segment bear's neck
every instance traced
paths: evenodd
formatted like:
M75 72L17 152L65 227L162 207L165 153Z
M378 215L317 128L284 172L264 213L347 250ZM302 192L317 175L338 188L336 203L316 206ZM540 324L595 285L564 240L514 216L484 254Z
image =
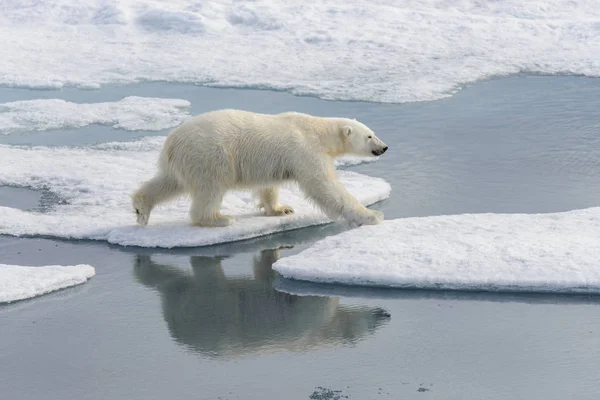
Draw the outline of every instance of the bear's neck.
M313 135L317 138L321 146L328 155L334 158L347 154L347 143L344 139L342 132L343 120L338 118L323 118L323 125L318 127L313 131Z

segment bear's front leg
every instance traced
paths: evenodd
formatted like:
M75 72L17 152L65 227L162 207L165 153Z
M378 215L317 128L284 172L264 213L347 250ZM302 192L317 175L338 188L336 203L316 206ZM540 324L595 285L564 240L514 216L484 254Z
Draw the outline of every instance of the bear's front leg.
M299 176L298 183L307 196L313 200L319 207L330 219L335 220L341 217L346 220L349 225L353 227L364 225L372 225L379 224L384 218L383 213L375 210L370 210L358 201L355 197L350 194L344 186L337 178L333 166L326 165L321 169L314 169L307 173Z
M279 216L293 214L294 212L293 208L288 205L282 205L278 204L279 187L270 187L256 191L259 198L259 208L264 208L266 216Z

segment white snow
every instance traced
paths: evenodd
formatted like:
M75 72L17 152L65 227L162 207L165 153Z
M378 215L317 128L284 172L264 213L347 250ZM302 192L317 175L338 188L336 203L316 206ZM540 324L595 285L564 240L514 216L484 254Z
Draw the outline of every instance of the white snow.
M95 275L95 268L85 264L70 266L53 265L38 267L0 264L0 303L5 303L34 297L72 286L84 283L90 278Z
M277 232L330 222L322 213L314 208L295 185L282 189L280 202L294 206L295 215L280 217L266 217L257 210L251 194L246 192L232 192L225 197L222 212L236 217L235 225L223 228L200 228L190 226L188 216L189 200L185 198L153 210L149 226L143 227L135 226L135 218L129 196L141 183L153 176L164 137L150 137L135 142L102 144L91 148L34 147L0 146L0 156L3 166L0 170L0 185L28 187L49 190L68 203L58 205L44 213L27 211L8 207L0 207L0 233L14 236L37 235L61 238L104 240L115 244L151 247L175 247L200 246L252 238ZM391 188L384 180L347 171L339 171L339 177L350 192L366 205L388 198Z
M92 124L101 124L127 130L160 130L173 127L179 124L189 117L187 110L190 104L187 100L139 97L130 96L116 102L88 103L79 104L57 99L40 99L0 103L0 134L5 134L26 131L39 131L55 129L79 128Z
M600 207L548 214L470 214L389 220L374 226L365 226L323 239L304 251L281 259L273 267L285 277L308 281L354 285L434 289L524 291L549 292L600 292Z
M357 156L348 155L337 158L334 162L335 167L345 167L354 166L366 163L371 163L377 161L380 157L365 157Z
M219 0L199 2L190 0L157 1L153 0L91 0L81 1L3 0L0 16L0 85L39 88L60 88L66 85L93 88L109 83L121 84L148 80L189 82L222 86L271 88L335 99L399 102L436 99L450 94L464 84L494 76L526 72L600 76L600 10L597 0L482 1L478 0L375 0L367 2L357 0L305 1L290 2Z

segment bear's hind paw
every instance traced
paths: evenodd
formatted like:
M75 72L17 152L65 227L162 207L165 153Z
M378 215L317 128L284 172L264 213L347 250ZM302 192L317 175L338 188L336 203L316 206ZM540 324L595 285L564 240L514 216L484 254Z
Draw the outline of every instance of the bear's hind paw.
M224 227L232 225L234 222L234 218L221 214L219 214L211 218L197 220L193 221L192 225L199 227Z
M265 211L265 215L270 216L281 216L290 215L294 213L294 209L291 206L287 205L281 205L271 210Z

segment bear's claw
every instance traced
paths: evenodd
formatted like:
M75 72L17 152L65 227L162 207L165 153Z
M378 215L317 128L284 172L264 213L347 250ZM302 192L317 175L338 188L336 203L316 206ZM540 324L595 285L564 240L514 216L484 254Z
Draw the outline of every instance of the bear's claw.
M288 205L281 205L271 210L267 210L265 211L265 215L270 216L279 216L290 215L294 213L294 211L292 207Z

